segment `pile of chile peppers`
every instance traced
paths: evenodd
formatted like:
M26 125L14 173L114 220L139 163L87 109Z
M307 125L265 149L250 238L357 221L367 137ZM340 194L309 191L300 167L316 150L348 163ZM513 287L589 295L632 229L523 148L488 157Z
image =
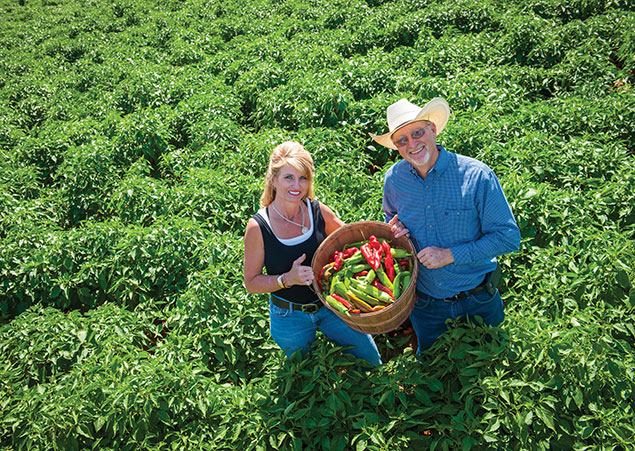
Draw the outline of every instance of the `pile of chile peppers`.
M348 316L381 310L399 298L410 282L412 271L412 254L401 248L392 248L389 242L383 239L380 241L372 234L367 241L349 244L341 251L335 251L329 258L329 263L322 268L318 276L318 285L327 302L338 311Z

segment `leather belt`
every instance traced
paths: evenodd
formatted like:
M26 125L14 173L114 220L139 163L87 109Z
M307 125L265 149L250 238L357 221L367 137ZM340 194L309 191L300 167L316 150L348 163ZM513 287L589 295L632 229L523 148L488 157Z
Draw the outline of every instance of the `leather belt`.
M304 313L316 313L323 305L321 301L316 302L307 304L302 304L292 303L282 299L272 294L270 297L273 304L281 308L288 309L292 311L300 311Z
M481 284L473 289L467 291L463 291L451 297L445 298L442 300L450 301L454 301L465 298L469 295L476 293L484 289L485 287L485 282L484 280Z

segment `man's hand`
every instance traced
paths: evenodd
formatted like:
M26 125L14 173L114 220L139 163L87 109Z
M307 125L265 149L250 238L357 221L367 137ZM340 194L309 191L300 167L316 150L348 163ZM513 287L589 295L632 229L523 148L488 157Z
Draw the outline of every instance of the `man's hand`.
M402 222L398 220L398 215L396 214L388 223L388 225L390 225L395 238L405 235L409 237L409 230L404 226Z
M440 268L454 262L454 259L451 250L448 248L441 248L432 246L422 249L417 255L417 257L424 266L429 269Z

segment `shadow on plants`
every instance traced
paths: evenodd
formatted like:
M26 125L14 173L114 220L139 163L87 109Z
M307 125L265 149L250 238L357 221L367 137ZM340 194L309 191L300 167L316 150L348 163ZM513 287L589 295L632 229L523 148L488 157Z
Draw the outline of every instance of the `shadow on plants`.
M372 392L372 381L375 376L376 370L368 372L362 370L363 361L343 352L341 347L319 337L312 346L310 353L303 357L297 351L289 360L280 352L279 367L272 379L271 391L259 401L259 412L255 415L266 420L265 430L273 432L269 438L270 445L278 449L294 449L324 447L328 449L341 449L355 442L356 429L361 429L360 423L366 415L362 406Z
M478 379L494 370L506 348L506 334L500 326L495 327L484 325L481 318L477 316L474 320L460 318L447 321L448 330L438 338L430 348L422 352L419 358L426 366L434 371L437 378L448 382L448 387L453 386L458 389L457 392L465 391L467 387L478 384Z

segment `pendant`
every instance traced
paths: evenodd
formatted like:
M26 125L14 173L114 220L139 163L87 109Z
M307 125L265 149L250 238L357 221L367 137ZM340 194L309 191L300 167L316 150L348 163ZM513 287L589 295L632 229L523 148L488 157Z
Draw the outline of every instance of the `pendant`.
M306 234L307 233L309 229L305 226L303 226L302 229L302 234Z

